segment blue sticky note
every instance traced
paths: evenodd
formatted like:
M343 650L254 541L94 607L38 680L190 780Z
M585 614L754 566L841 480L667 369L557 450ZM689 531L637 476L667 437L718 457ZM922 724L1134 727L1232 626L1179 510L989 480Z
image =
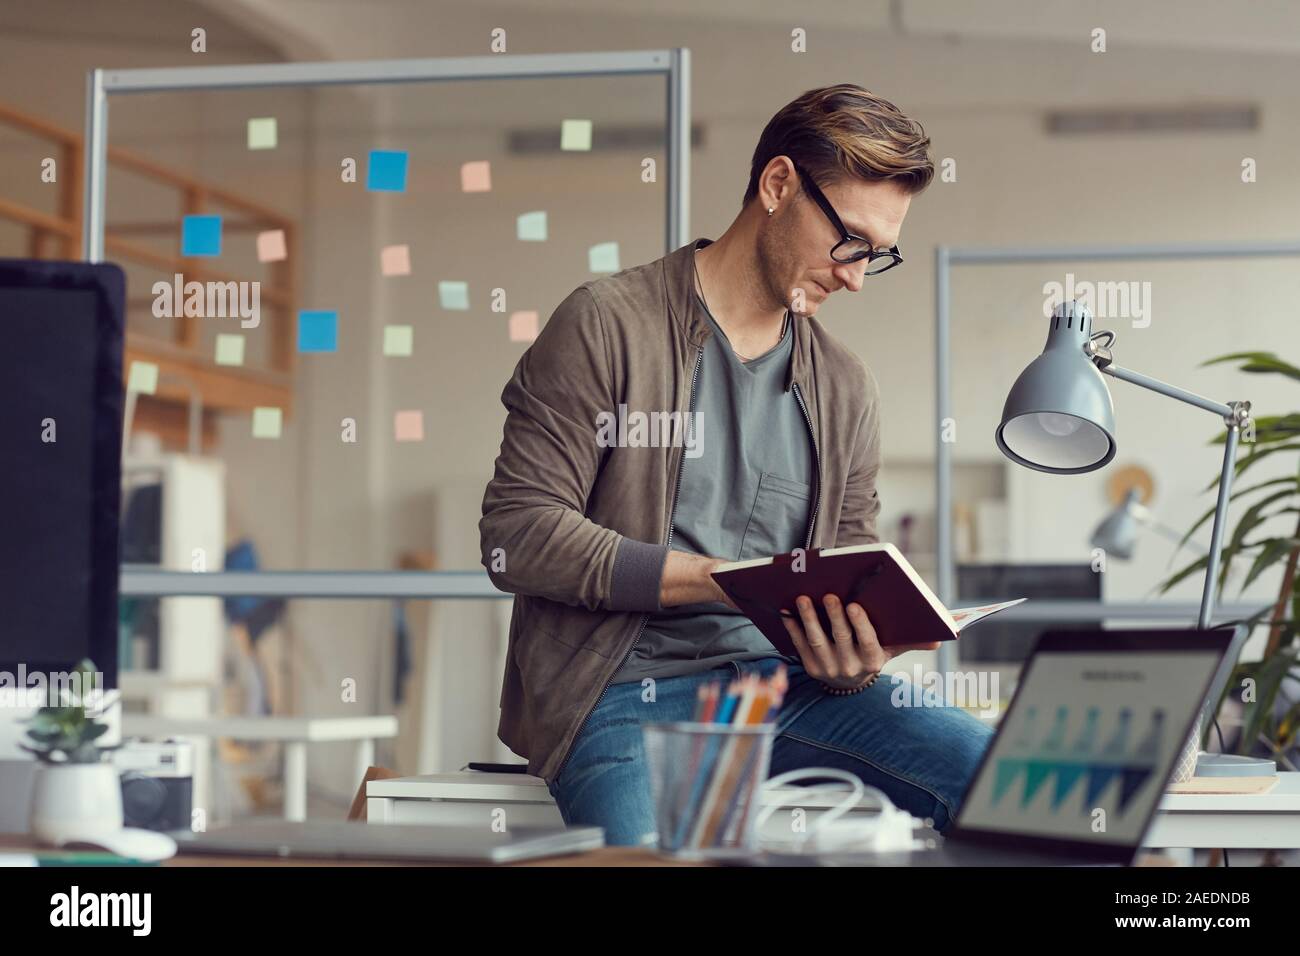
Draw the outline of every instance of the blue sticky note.
M439 284L439 296L441 307L450 310L469 310L467 282L457 281L441 280Z
M198 256L215 257L221 255L222 229L222 217L217 215L188 215L183 217L182 230L182 256Z
M525 241L545 241L547 237L547 213L543 211L535 211L518 215L517 220L517 239Z
M620 271L619 258L619 248L617 242L607 242L594 245L589 248L589 270L594 273L612 273Z
M367 189L374 191L386 191L405 192L409 154L405 151L370 150L367 174Z
M298 352L335 352L337 348L338 317L336 311L300 311L298 326Z

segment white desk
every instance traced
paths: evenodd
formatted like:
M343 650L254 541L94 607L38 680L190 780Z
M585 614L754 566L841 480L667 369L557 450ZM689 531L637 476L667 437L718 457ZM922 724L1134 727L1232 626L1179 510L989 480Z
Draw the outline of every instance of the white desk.
M221 716L209 718L172 718L160 715L123 714L122 736L169 737L217 737L248 741L275 741L285 746L284 814L286 820L301 821L306 819L307 778L307 745L311 743L338 741L357 741L356 780L360 781L374 761L374 743L375 739L395 737L399 729L396 716L314 717L269 716Z
M504 808L511 823L562 824L562 818L542 779L530 776L466 771L370 781L367 787L367 817L370 822L397 823L488 824L494 808ZM1286 772L1271 793L1248 795L1209 795L1165 794L1145 845L1149 848L1225 848L1300 849L1300 772ZM796 801L809 810L809 823L824 809L840 802L838 793ZM769 824L783 826L778 813ZM774 798L765 793L765 803Z
M1269 792L1261 794L1226 795L1165 794L1145 845L1152 848L1217 848L1300 849L1300 772L1280 772L1280 782Z
M508 825L565 825L559 810L542 778L520 774L462 771L450 773L373 780L367 783L367 821L371 823L409 823L486 826L493 824L493 813L499 809L505 812ZM762 795L763 806L774 804L800 807L805 809L810 826L825 810L838 806L843 800L843 793L809 794L801 788L792 786L776 791L765 790ZM775 839L789 838L789 818L776 811L767 822L763 830ZM852 810L849 815L859 812L875 814L874 803L865 802L862 811Z

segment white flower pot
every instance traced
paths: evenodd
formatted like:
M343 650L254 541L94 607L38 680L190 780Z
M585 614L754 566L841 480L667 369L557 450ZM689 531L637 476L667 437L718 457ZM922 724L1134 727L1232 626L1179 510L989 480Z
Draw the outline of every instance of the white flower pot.
M42 763L35 782L29 819L29 831L41 842L55 846L72 839L93 839L98 836L107 836L121 831L124 822L118 770L112 763L95 763L58 765Z

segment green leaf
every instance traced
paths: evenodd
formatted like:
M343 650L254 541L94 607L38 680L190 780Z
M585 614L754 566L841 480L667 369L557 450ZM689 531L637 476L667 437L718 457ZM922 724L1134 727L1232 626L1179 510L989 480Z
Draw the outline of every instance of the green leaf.
M1283 750L1288 750L1294 745L1297 732L1300 728L1300 702L1295 702L1287 711L1278 722L1275 737L1278 747Z
M1277 563L1285 562L1295 544L1296 539L1284 538L1276 538L1268 541L1253 562L1239 589L1239 593L1243 593L1258 576L1273 565Z
M1280 374L1300 380L1300 369L1280 359L1273 352L1241 352L1222 356L1203 362L1201 367L1233 361L1243 362L1240 367L1241 371L1253 373L1267 373Z
M1241 436L1241 446L1248 448L1255 445L1300 437L1300 414L1290 414L1283 416L1260 416L1251 418L1254 428L1254 438L1247 442L1244 432ZM1209 441L1212 446L1225 444L1228 432L1226 428Z
M1164 594L1180 582L1196 572L1205 570L1208 562L1208 556L1202 556L1183 568L1167 579L1159 587L1159 593Z
M1274 702L1282 682L1296 658L1292 654L1280 653L1263 662L1258 674L1255 701L1245 705L1243 731L1239 745L1246 754L1259 737L1264 726L1274 709Z
M88 658L84 658L78 664L75 669L75 673L80 677L80 685L83 692L95 690L98 685L98 675L96 667L93 661Z
M1300 473L1295 477L1286 477L1276 478L1243 487L1234 487L1229 496L1229 503L1244 496L1266 488L1282 484L1293 486L1296 494L1300 495ZM1204 512L1184 535L1179 544L1179 548L1183 547L1191 537L1204 523L1212 518L1217 506L1217 502ZM1219 480L1217 477L1204 491L1210 490L1218 486Z
M1247 446L1251 448L1250 453L1237 459L1234 470L1234 477L1240 476L1249 468L1263 460L1279 452L1300 451L1300 442L1295 443L1279 444L1272 445L1257 451L1254 445ZM1211 487L1217 486L1218 480L1217 478Z

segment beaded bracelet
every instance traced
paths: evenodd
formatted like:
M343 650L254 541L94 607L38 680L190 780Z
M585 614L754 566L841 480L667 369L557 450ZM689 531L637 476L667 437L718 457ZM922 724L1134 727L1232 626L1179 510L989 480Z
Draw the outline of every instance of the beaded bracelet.
M863 684L855 688L835 688L823 683L823 688L827 694L835 696L845 696L859 693L876 682L879 676L879 671L870 677L870 679Z

